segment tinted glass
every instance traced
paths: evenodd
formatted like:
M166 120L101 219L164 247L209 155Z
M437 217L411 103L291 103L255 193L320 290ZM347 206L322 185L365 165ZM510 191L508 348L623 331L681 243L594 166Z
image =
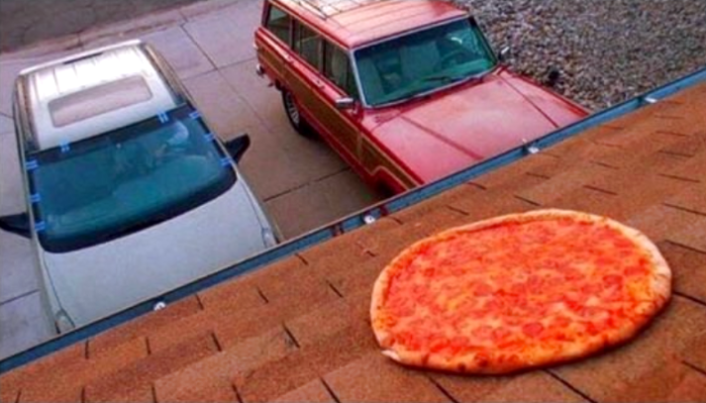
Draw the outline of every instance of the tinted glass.
M479 28L469 20L461 20L411 34L355 51L355 58L363 92L367 103L374 106L401 101L422 93L426 93L487 71L494 67L495 59Z
M295 40L294 47L296 52L313 67L319 71L321 68L321 37L312 30L305 26L299 23L295 23Z
M277 37L287 44L290 44L290 31L291 17L283 11L271 5L268 17L266 27Z
M324 75L333 83L351 97L357 98L357 89L348 54L339 48L325 41L325 52Z
M114 131L72 144L27 155L27 167L38 236L44 249L53 252L64 252L104 242L145 228L173 217L205 203L223 193L235 183L235 174L228 160L192 107L185 105L166 114Z

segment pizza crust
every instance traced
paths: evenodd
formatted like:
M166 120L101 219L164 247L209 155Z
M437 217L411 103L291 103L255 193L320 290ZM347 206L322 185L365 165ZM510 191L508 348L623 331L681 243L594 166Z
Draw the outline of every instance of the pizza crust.
M444 231L415 243L403 251L384 268L374 285L371 302L371 320L374 333L384 355L403 364L447 371L483 374L504 374L530 368L543 367L577 359L623 343L634 337L665 305L671 294L672 275L669 266L655 245L641 232L609 218L580 212L555 209L546 209L497 217ZM563 343L560 350L537 347L524 354L508 354L500 349L478 353L469 353L451 358L428 352L412 351L395 342L383 322L385 297L393 275L398 267L414 259L419 251L459 233L467 233L479 231L498 225L510 223L519 223L558 218L563 218L606 225L618 231L633 243L649 257L651 272L651 299L639 305L637 318L629 325L611 329L597 337L571 343Z

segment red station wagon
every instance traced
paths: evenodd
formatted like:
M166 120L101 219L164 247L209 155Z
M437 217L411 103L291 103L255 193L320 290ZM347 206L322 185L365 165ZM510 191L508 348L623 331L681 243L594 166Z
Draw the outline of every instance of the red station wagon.
M584 108L509 71L494 52L472 16L448 2L427 0L266 0L261 23L255 34L259 75L267 75L281 92L285 111L294 128L302 134L315 132L324 139L370 184L389 193L397 193L438 179L533 140L560 127L581 119L589 113Z

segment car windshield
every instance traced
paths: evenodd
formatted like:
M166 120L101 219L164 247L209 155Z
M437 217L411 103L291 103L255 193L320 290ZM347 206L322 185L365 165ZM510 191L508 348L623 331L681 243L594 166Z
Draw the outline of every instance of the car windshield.
M491 70L495 65L495 59L482 33L475 23L468 19L463 19L425 30L413 33L355 51L355 59L360 82L366 103L371 106L380 106L401 101L421 94L425 94Z
M77 142L27 155L27 167L36 228L42 248L51 252L66 252L112 240L169 219L205 203L223 193L235 183L236 177L230 160L216 143L213 135L209 132L195 109L189 105L185 105L133 125Z

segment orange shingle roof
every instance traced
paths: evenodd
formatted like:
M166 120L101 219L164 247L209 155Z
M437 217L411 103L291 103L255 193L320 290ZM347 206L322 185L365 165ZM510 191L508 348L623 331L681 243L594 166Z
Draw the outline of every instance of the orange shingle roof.
M0 398L3 402L26 401L416 401L539 401L699 401L706 395L706 194L706 84L700 85L596 128L370 225L336 238L267 267L215 287L0 376ZM674 270L674 296L666 309L645 332L628 344L601 355L569 364L512 376L493 377L462 376L410 369L397 365L380 354L369 324L368 311L373 281L392 256L417 239L446 228L501 214L546 207L575 209L610 216L644 231L659 247Z

